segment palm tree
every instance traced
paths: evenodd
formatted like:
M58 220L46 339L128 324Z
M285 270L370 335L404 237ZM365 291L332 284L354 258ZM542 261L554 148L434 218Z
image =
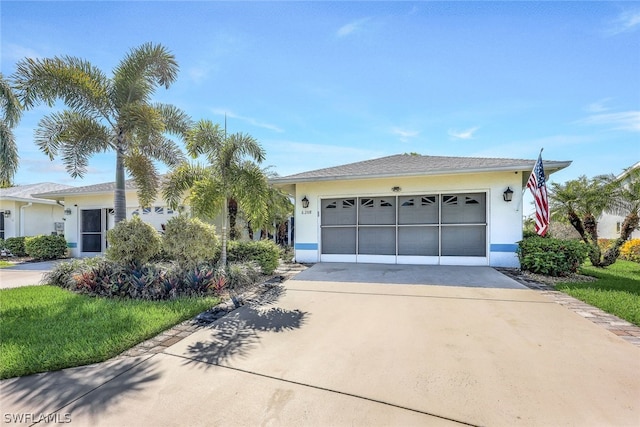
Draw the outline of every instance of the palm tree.
M227 259L227 247L229 207L235 205L252 218L262 222L267 215L265 195L268 189L267 178L258 165L265 159L265 152L259 143L251 136L239 133L228 136L218 126L207 120L201 120L189 132L186 139L186 147L189 154L194 158L201 156L206 159L207 165L184 163L168 174L164 189L164 197L170 206L176 207L182 200L183 196L187 193L194 213L205 218L214 218L222 212L222 237L221 266L225 268Z
M631 235L634 229L638 228L638 213L640 209L640 171L630 171L621 178L617 178L611 175L602 175L589 179L585 175L562 184L552 183L550 195L550 209L553 217L560 220L567 219L589 247L589 257L592 264L599 267L605 267L615 262L619 254L620 247ZM598 234L597 225L598 219L604 212L617 214L626 217L621 228L621 235L603 255L598 244Z
M159 187L160 178L154 161L159 161L173 167L185 159L178 146L166 134L183 135L189 128L189 119L182 111L170 105L152 104L150 99L158 86L168 87L176 79L178 66L173 55L163 45L148 43L131 50L113 71L113 77L109 78L100 70L87 61L69 56L40 59L27 58L17 63L17 70L13 77L19 98L27 109L42 101L53 107L55 101L61 100L68 109L50 114L40 120L35 135L35 142L50 159L60 156L71 177L82 177L86 172L89 158L96 153L113 150L116 154L114 207L116 223L126 218L125 170L133 177L138 189L138 196L142 206L148 206L154 199Z
M21 106L9 83L0 72L0 188L9 187L13 184L13 178L18 168L18 150L12 130L16 125L20 119L21 113Z

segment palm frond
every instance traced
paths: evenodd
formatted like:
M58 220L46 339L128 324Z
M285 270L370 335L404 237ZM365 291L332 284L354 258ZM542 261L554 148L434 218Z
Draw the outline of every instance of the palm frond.
M223 211L225 204L226 194L220 181L214 176L208 175L202 179L195 181L191 187L191 191L189 200L192 210L196 216L208 219L214 218Z
M2 73L0 73L0 120L6 123L8 128L12 128L17 124L20 119L22 111L21 105L8 80L5 79Z
M136 184L138 199L141 206L146 207L150 206L155 199L160 185L160 178L156 168L153 163L149 158L138 151L133 151L125 156L124 161L125 167L130 173Z
M160 112L165 128L165 132L178 136L184 139L186 139L188 132L193 124L191 118L182 110L172 105L168 104L156 103L153 107Z
M189 191L196 181L205 179L210 174L206 167L201 165L184 162L167 174L163 183L162 195L167 204L174 209L185 200L188 196Z
M216 163L218 158L218 152L224 141L224 132L219 126L208 120L199 120L187 133L185 144L187 151L191 156L195 158L200 155L205 154L210 164Z
M162 162L170 167L175 167L186 161L186 157L178 145L172 140L167 138L162 135L153 135L145 139L141 140L137 142L137 149L152 159Z
M6 187L12 185L14 176L18 169L19 159L18 150L13 133L10 128L4 121L0 121L0 187Z
M87 114L99 116L107 120L111 119L113 112L109 97L110 82L102 72L87 61L75 57L66 56L43 59L26 58L17 63L13 79L18 98L25 108L31 108L41 101L46 102L49 106L53 106L56 100L61 99L69 108Z
M163 86L167 89L176 78L179 68L174 56L163 46L159 44L146 43L138 47L132 49L114 70L113 100L118 109L132 102L147 102L157 86Z

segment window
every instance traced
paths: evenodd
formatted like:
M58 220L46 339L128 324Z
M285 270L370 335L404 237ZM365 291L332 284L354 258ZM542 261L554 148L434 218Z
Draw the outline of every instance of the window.
M393 204L383 199L380 202L380 206L383 207L393 207Z
M374 206L374 200L369 198L365 198L361 199L361 207L368 208L373 208Z
M355 199L344 199L342 203L343 208L353 208L355 205Z
M155 214L164 214L164 207L156 206L155 205L154 210Z
M149 207L143 207L142 212L143 215L147 215L151 213L151 208Z
M409 199L401 204L401 206L405 207L409 207L414 206L414 199Z
M621 222L616 222L616 233L620 233L621 229Z
M426 196L421 198L421 205L423 206L427 206L434 205L436 202L436 196Z
M330 203L324 208L329 209L336 209L337 207L337 201L336 203L335 201Z
M458 196L446 195L444 196L443 197L443 204L446 205L457 205L458 203Z

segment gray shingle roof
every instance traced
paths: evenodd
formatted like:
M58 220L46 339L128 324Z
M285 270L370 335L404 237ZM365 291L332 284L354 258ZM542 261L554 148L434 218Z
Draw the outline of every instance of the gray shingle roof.
M428 156L404 154L390 156L332 167L320 169L272 179L271 181L276 184L288 184L304 182L350 179L361 179L406 176L441 175L502 171L530 171L537 160L494 158L462 157ZM545 173L551 173L569 166L572 161L544 161Z
M86 194L94 194L113 193L115 190L115 182L106 182L108 183L103 183L85 186L75 187L70 187L66 189L62 189L54 191L43 192L36 195L45 198L56 198L64 196L68 196ZM133 180L125 180L125 190L138 190Z
M72 186L47 182L33 184L23 185L0 189L0 199L15 200L29 201L51 203L51 201L42 199L34 196L43 193L59 191L67 191L73 188Z

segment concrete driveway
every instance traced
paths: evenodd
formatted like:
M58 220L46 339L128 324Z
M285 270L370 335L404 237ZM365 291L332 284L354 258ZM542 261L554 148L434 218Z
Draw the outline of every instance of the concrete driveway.
M12 288L40 284L40 282L44 273L50 271L57 263L64 262L64 260L55 260L57 261L34 262L19 264L13 266L0 269L0 289Z
M640 349L530 290L502 286L491 287L438 285L420 286L404 283L386 283L382 273L370 273L368 283L302 279L327 277L320 263L270 292L262 305L247 305L167 348L163 353L0 382L3 424L15 420L16 414L53 415L62 423L69 419L73 425L125 426L308 425L326 426L519 425L635 426L640 424ZM451 277L451 270L444 269L443 277Z

